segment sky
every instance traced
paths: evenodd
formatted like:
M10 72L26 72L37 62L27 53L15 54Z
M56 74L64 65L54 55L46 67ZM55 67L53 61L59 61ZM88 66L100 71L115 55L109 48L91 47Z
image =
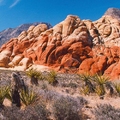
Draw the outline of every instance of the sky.
M14 28L20 25L25 23L42 22L47 22L49 23L53 26L58 23L62 21L66 18L66 16L70 14L72 15L76 15L80 17L80 19L89 19L93 21L94 21L100 18L105 12L108 8L120 8L120 0L0 0L0 31L1 31L8 28Z

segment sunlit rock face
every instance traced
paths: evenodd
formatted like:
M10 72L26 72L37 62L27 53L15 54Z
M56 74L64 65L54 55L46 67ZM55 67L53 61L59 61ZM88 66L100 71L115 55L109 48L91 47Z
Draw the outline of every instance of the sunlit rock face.
M120 62L119 61L120 52L119 41L119 30L120 24L118 20L110 16L106 15L105 15L98 20L93 22L89 20L82 20L77 16L72 15L68 15L65 20L64 20L56 25L54 27L50 28L45 24L38 24L37 26L31 25L27 31L23 31L18 37L14 38L11 39L0 48L0 66L3 67L13 68L17 66L23 67L25 71L28 68L33 65L44 65L57 71L75 73L73 72L80 73L88 72L91 74L100 73L100 72L112 78L118 78L120 73L119 66Z

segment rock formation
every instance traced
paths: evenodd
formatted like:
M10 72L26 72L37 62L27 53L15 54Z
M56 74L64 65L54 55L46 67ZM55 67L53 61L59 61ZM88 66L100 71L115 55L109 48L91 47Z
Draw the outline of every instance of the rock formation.
M18 37L14 38L11 39L0 48L0 66L9 68L11 67L13 68L17 66L20 66L25 70L31 66L36 64L39 65L44 65L54 69L58 71L67 72L77 72L81 73L85 72L89 72L92 74L98 73L100 72L106 75L107 75L113 79L119 78L120 70L119 68L120 64L119 60L120 52L119 32L120 28L120 24L119 20L112 17L113 16L105 15L97 21L93 22L89 20L81 20L78 16L68 15L65 20L56 25L52 28L47 28L49 27L45 24L40 24L36 26L33 25L29 27L28 31L23 31Z
M23 24L15 28L9 28L4 30L0 32L0 46L1 46L12 38L17 37L22 31L26 31L30 26L34 25L35 26L41 23L47 24L49 28L53 27L48 23L40 22L34 22L36 23L31 23Z

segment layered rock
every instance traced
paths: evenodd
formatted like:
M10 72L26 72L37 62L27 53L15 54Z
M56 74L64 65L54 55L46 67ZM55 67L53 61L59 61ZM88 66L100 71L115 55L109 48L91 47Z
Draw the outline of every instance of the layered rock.
M114 46L120 46L120 21L116 19L111 16L104 16L98 20L94 22L94 24L98 31L99 35L99 39L97 41L96 39L94 40L92 41L99 44L101 44L99 43L103 44L108 47L109 45L109 47Z
M100 19L94 22L93 22L89 20L82 20L77 16L69 15L65 20L56 25L52 28L49 29L47 25L45 24L40 24L36 26L30 26L28 30L27 31L23 31L17 38L12 39L1 47L0 52L0 66L3 67L12 67L21 66L25 70L31 66L36 64L39 65L45 65L56 70L66 72L80 72L78 73L88 72L92 74L98 73L100 72L109 76L112 78L119 77L120 71L118 68L120 64L119 59L120 52L118 51L120 50L119 45L119 31L120 25L118 20L113 18L109 16L104 16Z

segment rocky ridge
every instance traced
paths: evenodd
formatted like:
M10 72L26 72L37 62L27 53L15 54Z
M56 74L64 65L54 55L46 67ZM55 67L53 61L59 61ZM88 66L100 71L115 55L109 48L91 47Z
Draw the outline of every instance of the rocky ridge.
M42 22L34 22L36 23L31 23L23 24L15 28L9 28L4 30L0 32L0 46L1 46L12 38L14 38L18 36L22 31L26 31L31 25L35 25L35 26L41 23L44 23ZM44 24L47 24L50 29L52 26L50 24L46 23Z
M49 29L47 25L45 24L40 24L36 26L33 25L29 27L28 31L23 31L18 37L14 38L11 39L0 48L0 66L3 67L10 68L14 68L19 66L25 70L31 66L36 64L37 65L44 65L54 69L58 71L67 72L77 72L79 73L88 72L92 74L98 73L100 72L106 75L107 75L113 79L119 79L120 69L119 70L120 63L119 58L120 54L120 43L119 41L120 37L119 32L120 28L120 24L119 20L108 15L105 15L98 20L94 22L93 22L89 20L81 20L78 16L68 15L65 20L56 25L52 28Z

